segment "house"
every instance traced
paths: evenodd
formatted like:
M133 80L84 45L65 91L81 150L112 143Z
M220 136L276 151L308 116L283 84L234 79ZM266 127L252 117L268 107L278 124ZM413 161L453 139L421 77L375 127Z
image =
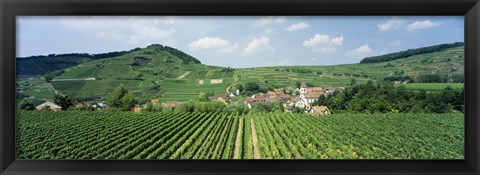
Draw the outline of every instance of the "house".
M288 94L280 93L274 93L276 94L272 94L268 96L267 101L268 102L274 102L279 101L283 103L287 102L292 96Z
M92 102L91 105L93 107L99 109L101 108L101 105L96 102Z
M162 102L162 107L166 107L170 108L175 107L179 105L179 102L177 101L168 101L166 102Z
M231 101L229 96L225 96L225 98L221 96L209 96L208 98L209 100L222 102L223 104L228 105L227 99L228 97L228 101Z
M44 110L45 108L45 107L49 106L49 110L54 111L60 111L61 109L61 107L51 102L45 102L37 106L36 107L37 110Z
M290 109L294 107L305 108L305 103L303 103L302 99L298 96L296 96L290 99L285 103L284 104L284 108L286 109Z
M315 115L327 115L331 114L327 106L315 106L311 108L308 112L308 114Z
M224 98L220 97L219 97L215 100L221 102L225 105L229 105L228 104L225 100Z
M80 108L85 107L89 107L91 104L88 102L83 102L76 104L75 107Z
M149 103L154 104L158 104L159 100L157 99L153 99L149 101L151 102Z
M249 109L251 109L254 103L266 103L267 101L267 95L263 93L259 93L257 96L256 94L251 96L252 97L247 97L244 99L244 103L246 104Z
M267 101L267 96L264 94L260 93L259 95L253 95L250 97L246 97L244 101L246 102L244 103L250 103L265 102Z
M109 106L105 103L98 103L99 107L102 108L106 108Z
M307 87L307 86L304 82L301 84L300 91L300 99L301 97L303 101L309 104L310 104L317 100L320 96L324 94L324 90L320 87Z
M131 111L135 112L139 112L143 109L141 108L137 106L138 107L131 108Z

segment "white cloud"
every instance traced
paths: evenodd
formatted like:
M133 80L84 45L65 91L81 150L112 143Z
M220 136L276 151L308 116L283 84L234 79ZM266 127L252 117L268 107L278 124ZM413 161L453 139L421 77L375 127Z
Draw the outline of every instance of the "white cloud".
M286 19L286 17L280 16L265 16L267 17L263 17L260 19L255 21L252 25L258 27L264 27L274 23L281 23L285 21Z
M370 45L366 44L364 45L363 45L356 49L348 51L346 54L347 56L352 57L358 58L365 57L373 53L373 50L368 46Z
M403 26L403 21L402 21L398 18L396 17L392 17L391 19L384 23L380 24L377 25L378 29L379 30L383 32L383 31L387 31L389 30L399 28L402 24Z
M174 18L167 17L163 18L143 17L102 17L97 16L93 17L62 17L58 23L68 29L86 33L96 37L113 39L136 45L142 44L163 43L166 41L176 33L176 29L170 24L174 24L173 20Z
M328 35L315 34L314 37L304 41L303 44L303 46L308 47L310 47L321 44L332 45L340 46L343 45L344 38L342 37L344 36L340 36L333 38L332 38Z
M421 21L423 22L418 21L414 22L415 23L410 24L405 28L408 30L413 30L417 29L428 28L438 26L441 24L439 23L432 22L429 20L425 20L427 21Z
M259 52L263 50L270 50L268 51L272 52L276 51L271 47L269 43L270 43L270 39L267 37L263 36L259 38L254 38L248 45L247 47L243 49L244 54L248 55L251 54Z
M340 36L338 37L332 38L331 41L332 43L339 46L343 45L344 38L342 37L344 36Z
M328 35L316 34L315 33L314 37L304 41L302 46L308 47L312 47L314 52L318 52L324 54L330 54L335 53L337 49L336 48L342 45L343 45L344 39L343 35L335 37L332 37Z
M302 22L299 23L290 25L289 27L284 28L284 30L288 31L292 32L290 31L295 31L304 29L310 27L310 25L306 23Z
M217 52L218 53L231 53L235 51L239 47L238 43L231 45L230 42L224 39L217 37L209 37L207 36L203 38L200 38L197 40L190 43L188 47L190 51L201 50L213 50Z
M267 36L268 35L271 34L275 32L275 28L267 28L269 29L265 29L264 32Z

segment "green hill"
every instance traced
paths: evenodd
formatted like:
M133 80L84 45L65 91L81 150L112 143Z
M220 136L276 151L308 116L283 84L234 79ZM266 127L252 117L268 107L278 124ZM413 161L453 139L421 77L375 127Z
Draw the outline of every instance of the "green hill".
M137 97L144 101L149 99L163 96L165 100L172 99L189 99L197 95L201 92L225 92L225 90L233 81L233 73L228 69L220 67L202 65L199 60L191 56L171 47L154 44L142 49L137 49L122 55L114 57L94 60L65 69L48 82L38 84L37 87L44 86L43 93L48 95L42 95L27 90L23 95L48 98L55 91L82 99L104 99L108 93L112 92L114 88L122 84ZM221 79L221 83L211 83L210 79ZM199 84L199 80L204 80L203 84ZM34 89L38 91L36 88L25 88L28 89Z
M367 57L363 59L360 63L374 63L391 61L393 60L405 58L412 56L429 53L437 52L456 47L464 46L464 42L454 42L456 43L447 44L443 44L425 47L413 49L409 49L404 51L396 52L388 54L377 56Z
M16 58L16 74L21 77L24 76L30 77L40 75L59 70L85 63L95 60L114 57L123 55L128 53L132 51L123 51L119 52L112 52L100 54L75 53L65 54L53 54L36 56L24 57L20 57Z
M72 95L73 97L85 100L97 99L102 100L116 87L122 84L142 102L158 97L160 101L184 101L197 98L200 92L213 92L217 94L226 92L237 84L243 84L249 82L257 82L263 90L287 87L294 87L300 80L318 86L335 86L345 87L353 79L360 83L370 80L377 81L403 81L406 77L409 83L407 87L413 90L423 89L430 90L436 90L445 83L453 84L456 88L463 87L464 61L464 47L460 46L429 53L420 54L400 59L384 62L365 64L350 64L330 66L280 66L274 67L240 68L235 69L201 64L197 59L171 47L156 44L140 49L135 49L129 52L115 57L93 60L77 65L65 68L49 81L45 81L44 77L38 77L17 81L17 98L33 98L39 100L49 100L55 92ZM409 84L413 82L423 82L425 78L434 77L437 82L431 86L420 84Z
M436 52L416 55L401 59L385 62L365 64L349 64L329 66L288 66L268 67L237 69L236 75L240 82L256 81L265 86L281 87L294 85L296 81L301 81L310 82L317 86L346 86L353 79L361 83L369 80L376 81L383 81L387 78L392 77L410 77L414 81L424 75L437 75L447 80L444 82L454 82L449 79L458 75L463 77L464 71L464 46L460 46Z

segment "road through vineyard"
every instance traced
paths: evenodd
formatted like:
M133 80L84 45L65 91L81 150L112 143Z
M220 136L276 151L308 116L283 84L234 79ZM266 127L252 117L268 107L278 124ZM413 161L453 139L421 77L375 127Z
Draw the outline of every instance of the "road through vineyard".
M464 159L464 117L463 113L435 114L338 114L326 116L314 116L299 114L277 113L252 113L245 115L234 114L194 113L152 113L146 112L138 113L111 111L99 111L93 112L71 111L54 112L42 111L17 111L17 159Z

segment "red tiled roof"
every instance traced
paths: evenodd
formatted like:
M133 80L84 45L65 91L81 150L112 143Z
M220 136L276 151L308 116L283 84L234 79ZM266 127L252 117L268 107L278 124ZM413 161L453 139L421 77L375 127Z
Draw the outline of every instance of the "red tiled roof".
M305 98L318 98L325 93L321 92L309 92L305 94L304 93Z

